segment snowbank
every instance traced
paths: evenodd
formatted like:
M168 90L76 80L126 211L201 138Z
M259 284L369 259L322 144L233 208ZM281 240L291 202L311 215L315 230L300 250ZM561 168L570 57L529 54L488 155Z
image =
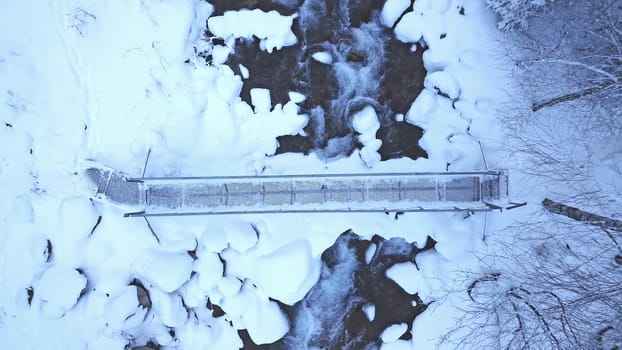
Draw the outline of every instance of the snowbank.
M395 324L388 327L382 332L381 337L382 341L385 343L392 343L397 341L406 331L408 327L406 323L403 323L399 324Z
M166 253L148 253L136 263L134 272L165 292L170 293L180 288L185 282L189 280L193 267L193 260L188 254Z
M405 11L409 8L411 4L411 0L387 0L384 5L382 10L381 17L382 24L388 27L393 27L393 26Z
M277 50L283 47L296 44L297 40L295 34L291 31L291 27L296 15L288 16L284 16L275 11L264 12L258 9L254 10L226 11L223 16L218 16L210 17L208 21L208 27L211 32L223 38L251 38L255 36L261 40L260 46L268 52L272 52L276 48Z
M354 130L360 134L357 138L363 144L363 148L360 151L360 156L363 161L368 167L372 167L382 159L378 151L382 145L382 141L376 138L376 134L380 126L374 107L368 106L354 115L352 118L352 123Z
M418 290L417 279L416 277L419 273L414 263L408 262L396 264L389 268L386 272L387 277L393 280L409 294L415 294Z
M289 243L271 252L264 254L252 250L242 255L231 249L223 251L222 256L227 262L227 273L242 278L248 278L265 294L286 304L291 305L302 298L317 280L319 276L319 262L311 254L309 243L305 240L297 240Z
M84 275L74 268L59 266L53 266L44 272L40 279L35 283L36 294L42 303L42 311L45 317L60 317L72 307L75 305L81 293L86 286L87 281Z
M410 265L392 267L387 274L408 291L416 291L426 302L442 296L443 284L453 279L453 270L466 264L480 239L481 217L446 214L405 214L398 218L383 213L256 216L217 218L153 219L153 233L142 220L122 219L123 210L101 202L91 202L87 180L81 174L86 158L136 176L141 173L148 151L152 151L146 175L217 175L467 170L482 169L478 141L494 138L498 130L492 127L497 96L489 59L484 5L472 2L417 0L411 9L408 1L388 0L382 10L383 25L395 27L395 35L404 42L425 45L426 87L403 118L425 130L421 143L430 159L379 161L378 117L372 107L363 108L352 121L364 148L350 157L326 163L316 155L286 154L275 156L277 136L303 134L308 118L297 107L306 97L294 92L284 105L272 105L269 91L254 90L252 107L239 98L244 79L253 74L254 67L245 67L241 77L222 64L234 48L235 38L258 37L267 52L297 43L291 27L296 17L270 12L240 10L208 19L214 8L204 1L168 2L114 2L61 0L43 4L31 0L5 3L0 19L0 89L4 103L0 104L0 275L0 337L7 348L120 349L155 338L170 347L232 349L243 346L236 331L246 328L256 344L275 341L289 330L287 318L272 299L291 305L302 299L318 279L321 255L340 233L350 228L363 235L399 236L421 243L430 234L438 243L435 252L417 255L418 272ZM450 311L431 311L418 317L413 333L416 344L429 344L427 324L443 323ZM202 39L206 21L211 31L231 45L213 47L213 65L207 66L195 54L209 48ZM149 310L139 303L137 287L128 283L138 277L149 292L152 304ZM215 317L205 308L208 298L228 312L226 317ZM314 59L326 64L335 64L323 50ZM369 320L375 318L374 306L365 308ZM404 346L410 342L396 341L382 348ZM395 334L386 334L386 340L395 340Z

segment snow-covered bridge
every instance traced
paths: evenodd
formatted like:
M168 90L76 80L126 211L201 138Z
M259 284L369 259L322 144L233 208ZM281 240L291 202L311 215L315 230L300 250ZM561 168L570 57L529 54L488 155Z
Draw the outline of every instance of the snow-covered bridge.
M507 174L503 171L415 173L324 174L320 175L237 176L201 177L155 177L129 178L118 172L96 168L89 168L86 173L96 186L95 196L138 211L126 213L126 216L164 216L238 214L251 213L362 212L393 211L402 212L425 211L487 211L498 208L498 204L507 203L508 191Z

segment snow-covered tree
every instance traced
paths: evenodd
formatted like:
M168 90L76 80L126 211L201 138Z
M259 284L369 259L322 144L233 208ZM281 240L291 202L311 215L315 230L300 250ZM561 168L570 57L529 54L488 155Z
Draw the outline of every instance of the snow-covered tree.
M464 314L446 340L457 342L462 348L499 349L622 349L622 225L620 209L622 204L622 83L622 4L619 0L596 0L583 2L551 1L544 16L530 18L528 27L505 36L513 68L510 73L518 88L510 99L502 121L507 133L507 159L518 165L513 174L521 178L522 193L533 196L532 212L524 211L520 220L500 231L494 233L482 260L486 273L470 275ZM499 4L508 2L490 1Z
M557 200L570 202L591 209L619 201L622 196L622 182L616 179L620 177L622 158L622 111L620 104L622 97L622 3L618 0L595 0L580 3L558 2L545 18L533 20L530 29L524 32L508 35L511 56L515 67L511 73L518 86L519 98L513 98L511 109L503 121L508 131L510 154L524 161L521 170L530 175L537 176ZM525 101L528 106L517 106L516 101Z
M531 213L532 217L513 225L497 235L507 235L496 239L494 246L495 254L489 253L482 257L482 262L489 272L468 276L469 282L463 315L445 341L454 343L457 349L617 349L622 345L622 233L622 222L591 213L547 199L543 204L545 211Z
M546 6L555 0L487 0L487 4L493 11L497 13L499 17L498 26L501 30L526 29L528 26L528 21L530 17L540 14L546 10Z

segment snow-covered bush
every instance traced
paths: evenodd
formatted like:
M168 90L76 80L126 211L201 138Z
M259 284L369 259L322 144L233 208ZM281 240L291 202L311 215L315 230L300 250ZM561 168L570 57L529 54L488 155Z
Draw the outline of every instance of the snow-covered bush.
M487 4L492 10L498 14L499 18L498 25L499 29L506 31L517 29L523 29L527 27L529 17L540 13L546 10L547 5L551 4L554 0L487 0Z

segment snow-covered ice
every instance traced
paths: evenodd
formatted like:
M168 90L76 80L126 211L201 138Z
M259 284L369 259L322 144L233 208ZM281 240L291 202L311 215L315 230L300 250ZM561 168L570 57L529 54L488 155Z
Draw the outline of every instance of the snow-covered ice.
M224 268L217 253L210 252L206 252L197 256L200 258L195 261L194 269L198 274L197 282L200 289L206 292L219 284L224 272Z
M296 103L300 103L304 102L306 98L303 94L296 92L290 91L288 94L289 97L292 102Z
M149 292L150 299L152 303L152 308L162 324L168 327L178 328L184 325L188 318L188 312L183 305L183 303L180 295L167 293L157 288L152 288Z
M367 318L369 321L373 321L375 318L375 314L376 310L375 309L375 305L371 304L367 304L363 306L362 310L365 314Z
M250 91L251 98L251 102L255 108L255 113L267 113L271 110L271 105L270 90L266 89L255 88Z
M185 282L189 280L193 267L193 260L188 254L182 253L148 253L137 261L133 272L143 277L148 281L164 291L170 293L180 288Z
M410 262L396 264L389 268L386 273L388 277L395 281L401 287L409 294L415 294L418 290L417 279L416 277L419 273L414 263Z
M317 52L312 55L312 58L319 62L326 64L331 64L333 60L331 55L329 52L321 51L322 52Z
M377 249L377 245L375 243L371 243L365 253L365 260L368 265L371 261Z
M272 343L281 338L289 331L289 322L287 317L279 307L277 303L268 299L267 297L255 293L255 302L250 304L246 312L242 315L242 319L248 331L251 338L256 345Z
M352 122L354 130L361 134L357 137L363 146L363 147L360 151L360 156L363 161L368 167L372 167L381 160L380 154L377 152L380 148L382 144L382 140L376 139L376 134L380 126L376 113L373 107L367 106L352 117Z
M137 297L137 288L134 286L125 286L122 290L115 294L111 295L105 295L104 298L94 298L96 302L103 301L103 305L97 311L93 313L94 318L102 318L108 325L110 330L119 330L132 328L138 326L143 320L147 312L139 303Z
M248 68L241 64L240 63L239 67L243 79L248 79L250 75L250 70L249 72Z
M406 331L408 327L406 323L400 323L402 324L397 324L391 325L384 330L381 335L381 338L384 343L391 343L397 341Z
M249 279L264 293L286 304L292 304L301 299L316 281L319 275L319 262L313 258L309 244L306 240L296 240L284 245L277 249L266 254L262 254L256 250L252 250L243 255L234 250L226 250L221 254L227 263L226 274ZM284 278L281 276L289 276Z
M460 90L459 85L455 78L449 72L443 71L438 71L430 74L426 77L425 82L425 87L433 90L437 90L447 95L452 99L457 99L460 94Z
M381 20L383 24L389 27L393 27L393 26L401 16L411 5L411 1L407 0L387 0L384 5L382 11Z
M86 286L86 278L75 268L60 266L53 266L45 271L35 285L36 295L42 304L43 312L46 316L53 317L60 317L72 307L75 305L81 293Z
M223 38L233 37L236 38L250 38L254 35L261 40L261 46L269 52L280 49L285 46L294 45L297 41L296 37L291 30L292 23L296 16L284 16L275 11L264 12L260 10L251 10L229 11L225 12L223 16L218 16L210 17L208 21L208 28L215 34Z

